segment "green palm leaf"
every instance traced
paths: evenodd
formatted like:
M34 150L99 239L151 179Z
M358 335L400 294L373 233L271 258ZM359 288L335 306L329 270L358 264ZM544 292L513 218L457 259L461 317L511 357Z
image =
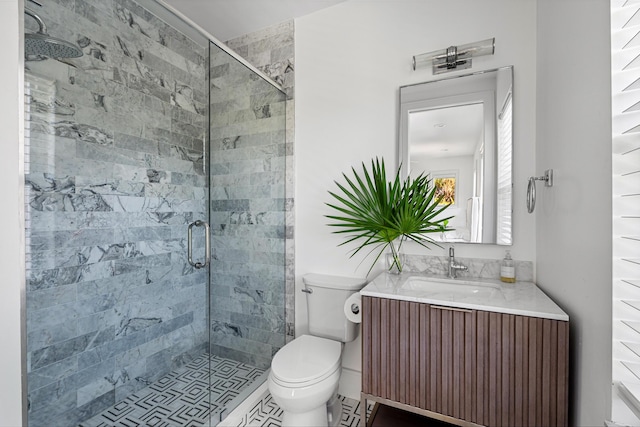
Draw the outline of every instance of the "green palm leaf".
M450 230L446 225L451 217L440 217L442 213L449 205L440 205L440 198L436 197L436 189L428 175L422 174L413 179L409 176L403 181L400 176L400 168L396 171L395 178L391 181L387 181L384 159L371 160L371 172L362 163L362 175L352 168L353 178L343 174L346 185L336 182L339 192L328 191L335 201L326 204L337 212L332 215L326 215L331 221L328 225L335 228L334 233L346 235L346 240L339 245L343 245L356 241L360 241L358 246L351 252L352 257L366 247L373 246L371 253L378 253L367 274L371 272L372 268L387 248L391 247L394 258L397 250L392 243L399 238L400 246L404 240L411 240L427 248L430 243L439 246L428 234Z

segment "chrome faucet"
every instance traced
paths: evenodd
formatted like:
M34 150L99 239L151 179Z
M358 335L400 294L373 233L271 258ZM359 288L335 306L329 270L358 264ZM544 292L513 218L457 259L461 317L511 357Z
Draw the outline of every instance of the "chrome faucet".
M448 277L454 279L455 279L458 271L467 271L468 267L465 266L456 262L454 256L454 248L450 246L449 251Z

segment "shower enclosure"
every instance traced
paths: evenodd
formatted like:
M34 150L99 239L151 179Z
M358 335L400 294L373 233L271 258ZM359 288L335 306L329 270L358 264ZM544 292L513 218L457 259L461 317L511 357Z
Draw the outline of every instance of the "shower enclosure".
M78 45L84 53L80 58L46 58L31 54L25 64L25 103L27 298L26 305L28 426L189 425L214 425L264 380L272 356L285 342L285 94L274 84L159 3L149 0L48 0L40 6L25 2L46 24L48 34ZM37 32L40 24L26 14L26 31Z

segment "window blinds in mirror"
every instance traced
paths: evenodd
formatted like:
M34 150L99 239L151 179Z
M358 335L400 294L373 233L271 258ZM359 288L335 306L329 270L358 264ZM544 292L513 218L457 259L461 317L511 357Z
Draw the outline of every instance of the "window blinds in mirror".
M509 92L498 118L497 159L497 229L497 244L508 245L512 244L512 178L512 99L511 92Z

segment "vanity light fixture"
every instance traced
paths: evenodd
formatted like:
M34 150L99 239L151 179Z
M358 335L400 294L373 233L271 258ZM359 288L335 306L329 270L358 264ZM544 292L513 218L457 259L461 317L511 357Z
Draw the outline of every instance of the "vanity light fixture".
M432 65L433 74L439 74L460 69L466 69L471 67L471 58L486 55L493 55L495 51L495 38L491 38L483 41L471 43L459 46L451 46L446 49L413 56L413 69L415 70Z

